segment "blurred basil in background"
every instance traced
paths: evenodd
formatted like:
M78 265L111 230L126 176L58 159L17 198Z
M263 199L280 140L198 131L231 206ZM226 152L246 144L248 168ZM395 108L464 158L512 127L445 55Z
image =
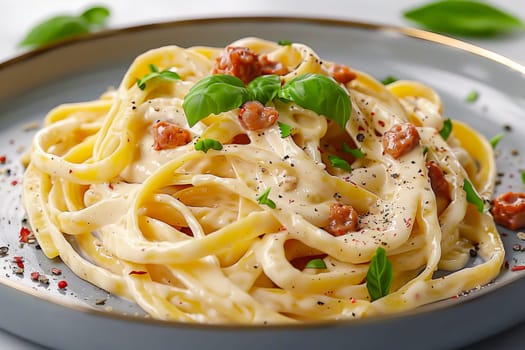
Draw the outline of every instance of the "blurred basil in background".
M93 6L77 16L71 15L60 15L52 17L39 23L30 30L19 44L19 46L32 49L47 45L68 38L90 33L104 28L110 15L110 10L102 6Z
M442 0L423 5L419 7L407 10L402 14L405 18L428 30L445 34L474 37L492 37L497 35L506 34L513 32L525 31L525 23L520 19L500 9L481 1L463 0Z

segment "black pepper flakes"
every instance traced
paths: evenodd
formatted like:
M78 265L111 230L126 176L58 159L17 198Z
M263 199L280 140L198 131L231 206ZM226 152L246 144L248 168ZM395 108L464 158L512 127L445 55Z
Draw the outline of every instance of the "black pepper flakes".
M0 257L2 257L6 256L9 252L9 248L7 246L4 246L0 247Z
M476 249L470 249L469 251L469 255L474 258L474 256L475 258L478 254Z
M365 138L365 135L361 133L358 133L356 136L356 140L359 142L363 142Z

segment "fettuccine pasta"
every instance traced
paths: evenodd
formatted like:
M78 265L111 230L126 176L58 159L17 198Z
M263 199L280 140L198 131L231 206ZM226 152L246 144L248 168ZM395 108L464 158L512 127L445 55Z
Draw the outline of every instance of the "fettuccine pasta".
M491 214L468 199L472 195L487 199L492 196L496 171L491 147L483 137L464 123L453 120L449 137L440 133L446 126L439 96L429 86L413 81L397 81L385 86L365 73L320 58L310 47L296 43L283 45L255 38L244 38L225 48L169 46L151 50L136 58L116 91L105 92L99 100L58 106L47 115L44 126L34 137L24 181L23 199L33 231L47 258L60 257L76 275L111 293L134 301L154 318L186 322L213 323L283 323L358 318L405 311L485 285L498 275L505 253ZM214 75L238 77L246 86L258 76L273 75L283 89L296 78L325 76L348 96L352 108L343 123L283 95L273 96L264 103L242 100L242 105L189 122L189 93L199 82ZM371 262L384 249L392 275L385 274L379 297L371 291ZM194 109L201 110L220 104L208 93ZM478 262L471 263L471 251L477 252ZM471 183L473 194L464 190Z

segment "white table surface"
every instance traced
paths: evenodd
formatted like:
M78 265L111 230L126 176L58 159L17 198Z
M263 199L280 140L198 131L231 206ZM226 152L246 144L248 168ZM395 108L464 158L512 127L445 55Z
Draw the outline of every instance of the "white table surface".
M64 13L70 14L77 13L95 4L101 4L110 8L112 12L109 22L109 27L116 28L133 25L182 19L216 16L267 15L285 15L329 17L403 26L413 25L402 18L402 11L430 0L415 1L411 0L321 0L194 0L149 0L140 2L141 6L127 0L0 0L0 11L2 18L0 25L0 62L7 60L23 52L17 45L29 29L38 22L55 14ZM525 65L525 30L520 33L491 39L463 39L498 53ZM469 350L504 349L521 349L525 347L525 322L500 335L470 346ZM0 330L0 349L9 349L18 350L25 349L34 350L42 348ZM487 1L525 20L525 0L492 0Z

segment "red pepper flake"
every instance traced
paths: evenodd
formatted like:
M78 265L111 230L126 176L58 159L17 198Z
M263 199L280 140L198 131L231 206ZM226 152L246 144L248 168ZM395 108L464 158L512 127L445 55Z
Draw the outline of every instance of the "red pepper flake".
M52 268L51 271L52 274L55 275L61 275L62 271L60 269L56 268Z
M147 271L141 271L133 270L129 272L129 275L143 275L147 273Z
M20 256L15 256L13 259L16 264L20 269L24 269L24 261L23 263L24 258Z
M513 267L512 266L511 271L518 271L525 270L525 265L517 265Z
M69 169L68 172L70 174L72 174L73 170L71 169Z
M24 243L28 243L28 239L31 233L31 231L26 227L21 227L20 232L20 239L19 241Z
M352 296L350 300L352 304L356 303L356 299L353 297Z
M63 280L62 280L57 283L59 284L57 284L59 289L65 289L68 285L67 281Z
M36 272L31 272L31 280L36 281L38 281L40 276L40 273L35 271Z
M12 182L11 180L11 185L14 186L16 186L18 184L18 180L13 180Z
M458 296L456 295L454 296L452 296L451 299L458 299Z
M5 155L1 155L3 156L0 156L0 164L5 164L7 160L7 157Z
M113 190L114 188L113 184L110 182L108 185L109 189Z

